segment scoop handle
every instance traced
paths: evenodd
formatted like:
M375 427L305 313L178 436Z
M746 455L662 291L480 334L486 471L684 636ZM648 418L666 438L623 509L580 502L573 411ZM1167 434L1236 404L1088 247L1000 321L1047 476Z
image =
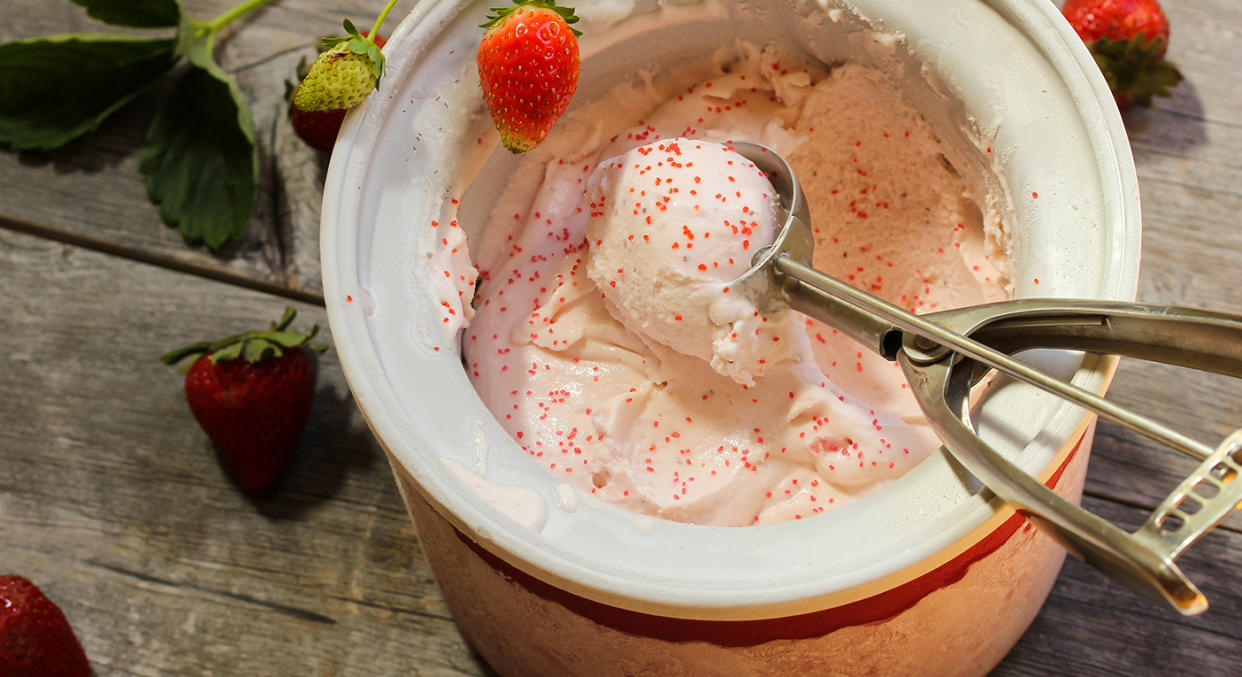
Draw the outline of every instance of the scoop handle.
M967 332L979 341L1008 353L1034 348L1060 348L1126 356L1242 378L1242 316L1214 311L1165 305L1095 300L1030 298L1010 300L976 307L984 320Z
M782 285L784 300L790 308L822 322L860 343L889 360L895 360L901 347L902 335L900 328L876 314L850 305L830 293L819 288L807 280L801 279L796 272L785 278ZM826 280L835 281L825 275Z
M1206 598L1173 561L1177 553L1171 548L1142 536L1131 535L1112 523L1070 502L1027 474L977 435L970 423L970 363L957 357L928 364L918 364L903 353L898 360L927 419L953 458L1001 500L1014 506L1076 556L1131 589L1149 598L1164 600L1184 615L1198 614L1207 608Z
M785 292L786 298L806 302L806 312L861 341L873 350L889 359L895 359L897 355L907 355L917 363L931 363L943 360L949 352L954 352L1056 395L1189 455L1203 459L1212 452L1210 448L1166 426L1121 407L1089 391L1061 380L1017 360L1004 352L966 336L975 328L972 322L943 324L940 320L960 319L953 311L932 316L918 316L817 270L788 253L779 252L770 260L774 275L783 288L794 283L787 281L790 277L798 283L793 292ZM979 313L986 319L990 310L983 305L964 309L960 317L972 318ZM807 293L803 287L812 287L818 294Z

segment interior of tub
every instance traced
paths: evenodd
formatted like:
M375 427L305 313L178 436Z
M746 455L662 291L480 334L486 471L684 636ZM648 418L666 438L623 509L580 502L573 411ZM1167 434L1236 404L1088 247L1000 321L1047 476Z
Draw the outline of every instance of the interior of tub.
M942 451L870 497L809 519L755 527L704 527L637 515L569 487L530 459L507 434L475 393L460 359L460 332L446 332L424 261L442 242L425 223L456 220L473 244L518 161L497 145L478 91L474 57L486 3L431 2L418 4L389 41L387 70L380 91L347 119L331 163L324 207L324 277L331 326L354 395L380 441L433 505L470 539L532 575L589 598L629 608L675 615L739 618L802 610L808 601L867 586L940 553L995 517L988 495ZM575 108L597 98L617 83L672 68L740 39L759 45L778 43L826 65L858 59L888 71L941 136L994 182L1005 214L1014 296L1133 298L1137 270L1137 191L1119 117L1084 64L1085 52L1052 10L1029 3L892 0L854 3L581 2L583 63ZM1029 386L1007 383L990 389L974 418L982 436L1021 468L1044 476L1085 424L1084 412ZM1096 357L1042 350L1024 358L1087 389L1101 391L1109 369Z

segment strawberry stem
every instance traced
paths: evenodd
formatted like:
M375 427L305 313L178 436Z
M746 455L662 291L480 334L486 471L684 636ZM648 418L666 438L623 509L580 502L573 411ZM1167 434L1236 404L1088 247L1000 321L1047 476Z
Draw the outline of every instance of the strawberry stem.
M214 18L200 25L204 29L210 33L214 33L239 17L272 1L270 0L246 0L226 11Z
M388 0L386 5L375 21L366 38L369 42L374 42L374 37L378 32L382 24L390 12L395 6L398 0Z

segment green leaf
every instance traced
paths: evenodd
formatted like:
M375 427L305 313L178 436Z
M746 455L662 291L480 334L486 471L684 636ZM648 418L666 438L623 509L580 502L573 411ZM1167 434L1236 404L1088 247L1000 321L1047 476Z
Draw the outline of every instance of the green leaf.
M1170 88L1176 86L1183 78L1176 66L1163 58L1166 44L1162 36L1148 38L1143 34L1138 34L1127 40L1098 39L1089 45L1089 49L1119 103L1132 102L1148 106L1153 96L1171 96Z
M228 345L216 351L211 354L211 359L213 363L220 361L226 361L236 359L241 356L242 351L245 341L240 341Z
M287 330L285 331L272 331L264 333L264 338L283 347L295 347L307 342L308 337L305 333Z
M257 197L258 161L251 118L244 98L236 86L212 59L202 45L187 50L192 63L162 104L150 126L140 164L150 198L160 204L161 217L166 224L177 227L188 243L205 243L214 251L244 235Z
M375 75L377 80L382 77L385 62L385 58L380 48L374 43L369 43L367 55L371 59L372 70Z
M174 364L191 355L201 355L208 352L212 344L208 341L201 341L196 343L166 352L160 358L163 364L168 365Z
M0 143L6 143L18 150L56 148L96 128L110 115L136 97L173 66L175 41L170 39L141 39L112 35L79 34L0 44Z
M272 331L283 331L288 328L296 316L296 310L290 306L286 306L282 314L281 319L277 322L273 322L271 328Z
M146 28L177 26L181 18L181 8L179 0L72 0L72 2L86 9L88 16L103 22L115 25Z
M259 362L268 357L280 357L282 353L280 347L262 338L252 338L247 340L243 344L242 355L246 361L253 364Z
M324 36L319 39L318 51L321 53L330 49L341 43L353 39L349 36L340 37L338 36Z

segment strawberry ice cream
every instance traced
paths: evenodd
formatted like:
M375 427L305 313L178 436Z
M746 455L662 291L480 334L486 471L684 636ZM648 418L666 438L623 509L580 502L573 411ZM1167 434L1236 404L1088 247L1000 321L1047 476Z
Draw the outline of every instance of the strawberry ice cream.
M1006 297L1002 199L986 191L980 163L940 137L880 71L848 62L826 72L744 45L713 61L626 85L565 117L545 143L520 161L474 254L480 278L463 341L464 362L480 397L526 453L571 485L606 501L649 515L710 525L746 525L804 518L862 498L893 481L939 446L896 367L823 324L789 311L766 318L726 285L749 266L750 252L771 240L775 223L770 184L751 167L708 162L701 154L726 152L717 142L744 138L770 146L787 157L803 184L814 223L817 267L918 313Z
M680 353L704 359L718 372L748 387L772 365L790 357L790 342L780 340L798 326L796 318L784 313L770 322L740 290L729 286L747 270L753 253L774 239L779 228L777 195L762 171L727 145L683 138L648 143L602 163L591 176L587 197L590 209L586 232L590 248L587 273L603 294L609 312L625 326Z

